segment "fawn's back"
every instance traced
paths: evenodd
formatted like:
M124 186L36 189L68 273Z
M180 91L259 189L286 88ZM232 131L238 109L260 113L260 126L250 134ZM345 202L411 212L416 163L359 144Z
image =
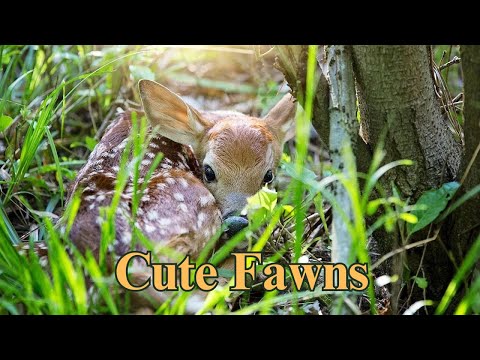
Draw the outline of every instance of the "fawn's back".
M292 136L294 109L293 97L286 95L263 120L234 112L201 112L188 105L179 97L155 82L142 80L139 85L143 105L149 124L149 131L153 136L146 146L145 155L141 161L139 184L143 184L145 176L157 154L162 153L163 158L160 164L153 172L140 199L134 225L154 243L160 243L188 255L196 257L221 226L222 220L238 216L248 197L256 193L263 185L272 183L282 150L283 143ZM129 113L124 113L111 124L79 173L70 192L70 198L76 190L82 191L80 207L69 236L81 252L90 249L97 255L100 244L102 219L99 209L110 205L115 192L115 186L120 168L120 161L132 130L132 121ZM115 241L110 251L120 256L132 249L131 215L134 186L133 175L129 173L129 178L116 210L115 225ZM238 229L245 225L242 221Z

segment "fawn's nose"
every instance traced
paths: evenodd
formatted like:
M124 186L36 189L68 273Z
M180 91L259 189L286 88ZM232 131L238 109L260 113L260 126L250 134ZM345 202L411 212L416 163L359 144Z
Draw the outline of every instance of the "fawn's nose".
M232 212L231 212L224 217L224 224L226 224L227 228L225 232L229 238L233 237L234 235L244 228L248 226L248 220L246 216L242 215L236 215L236 213Z

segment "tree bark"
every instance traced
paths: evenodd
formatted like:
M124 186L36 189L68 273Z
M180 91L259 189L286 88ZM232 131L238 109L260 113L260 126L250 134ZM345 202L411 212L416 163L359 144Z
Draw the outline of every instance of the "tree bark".
M401 159L410 159L414 161L414 166L396 168L380 180L386 189L391 189L391 182L395 183L404 196L410 198L410 203L414 203L423 192L431 188L437 188L442 184L455 179L459 169L462 155L462 145L455 140L447 125L448 120L441 112L441 105L435 93L430 52L428 46L354 46L354 66L357 83L357 94L361 115L362 136L373 149L385 135L384 148L386 152L385 163ZM439 240L428 245L424 255L422 247L407 254L407 265L413 277L418 269L421 265L429 282L427 297L436 300L440 298L453 275L452 263ZM384 253L401 244L395 244L391 237L383 239L380 245ZM425 237L426 233L420 233L418 237L411 239L412 242ZM398 267L396 273L401 276L403 272ZM393 299L398 296L394 287ZM449 242L450 238L442 241Z
M276 45L277 57L276 67L282 71L289 86L292 90L293 94L303 107L304 101L308 45ZM312 124L319 136L321 141L326 149L328 149L330 142L329 96L329 86L326 77L327 68L324 47L320 46L317 57L318 66L316 71L316 75L318 79L313 107L313 113ZM371 159L371 150L358 134L356 142L357 144L357 154L356 158L358 171L363 172L367 172Z
M411 196L414 201L427 189L437 187L449 180L454 179L459 169L462 152L461 144L457 143L448 129L446 118L442 115L439 101L435 96L428 46L354 46L354 63L357 82L357 92L361 115L362 134L367 143L373 148L378 144L383 132L386 131L385 146L387 153L385 163L403 158L413 160L415 164L409 167L402 167L391 173L394 180L404 195Z
M284 74L287 82L292 90L293 95L300 103L303 108L305 94L306 80L308 45L277 45L277 60L276 65ZM327 80L321 68L317 66L316 74L318 78L313 106L313 114L312 123L325 146L328 147L329 141L329 114L328 110L329 102L329 92ZM318 51L318 57L320 60L324 56L323 51Z
M348 172L345 167L343 150L348 147L355 153L356 149L356 142L359 130L356 118L356 100L351 51L351 47L339 45L327 46L328 82L330 86L330 139L330 154L333 168L348 175ZM350 267L352 259L350 255L353 245L353 240L341 216L340 211L344 212L353 223L353 213L351 200L347 191L338 181L332 184L332 191L341 208L332 208L333 221L332 228L332 261L346 264Z

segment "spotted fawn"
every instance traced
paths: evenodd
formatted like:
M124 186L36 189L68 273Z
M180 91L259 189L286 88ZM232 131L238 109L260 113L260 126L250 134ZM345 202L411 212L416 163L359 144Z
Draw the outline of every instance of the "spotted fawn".
M265 117L261 119L230 111L200 111L187 104L177 95L158 83L143 79L138 84L144 111L150 127L157 130L156 134L147 145L147 150L141 164L139 183L141 184L157 153L163 153L163 159L149 179L138 208L136 225L153 243L162 243L184 254L195 258L221 226L223 220L235 219L229 222L229 227L239 230L247 224L239 214L246 204L248 198L260 190L262 186L273 181L282 152L284 142L293 136L295 104L291 95L287 94ZM121 158L132 128L131 116L126 112L111 124L91 154L86 164L79 172L70 193L82 188L80 208L70 233L71 240L82 251L89 249L97 254L100 243L100 225L99 208L110 205L113 195ZM131 231L128 219L134 187L131 176L119 202L116 218L116 238L113 248L114 254L121 255L131 250Z
M264 185L272 182L282 153L283 144L293 136L296 105L292 96L287 93L263 119L229 111L200 111L187 104L177 95L155 81L141 80L138 85L144 113L148 121L149 132L154 131L141 163L139 183L142 183L157 154L163 153L162 161L149 178L137 210L135 226L154 243L160 243L192 258L197 257L207 243L220 229L223 221L228 223L230 236L247 225L247 220L239 215L247 202L247 198L259 191ZM112 122L78 174L69 193L69 199L78 190L81 194L81 203L69 235L72 242L82 252L89 250L98 256L100 246L102 218L99 213L99 209L110 205L113 198L122 155L133 127L131 113L125 112ZM115 241L110 251L115 258L132 250L131 242L132 236L130 218L134 185L131 175L121 196L115 219ZM136 250L145 251L139 242Z

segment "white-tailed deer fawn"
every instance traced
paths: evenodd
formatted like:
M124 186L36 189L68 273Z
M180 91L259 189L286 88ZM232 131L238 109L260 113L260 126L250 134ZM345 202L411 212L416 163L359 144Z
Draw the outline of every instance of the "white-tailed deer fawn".
M144 109L150 128L156 128L159 134L146 145L148 149L141 163L141 183L157 153L163 153L164 157L149 179L138 208L136 225L153 243L161 243L193 258L197 256L221 226L222 220L229 219L230 235L247 225L246 220L237 216L246 204L247 199L261 189L264 184L272 182L281 156L284 142L293 136L295 105L293 97L288 94L262 120L235 112L224 111L202 112L188 105L178 96L160 84L147 80L140 80L139 89ZM70 237L74 245L83 252L89 249L98 254L101 236L99 208L110 205L114 192L121 157L132 128L132 123L129 113L124 113L110 125L92 153L84 167L80 170L70 192L70 196L78 189L82 191L80 207L70 232ZM116 237L113 247L114 257L123 255L131 250L131 232L129 220L134 180L130 177L121 198L115 219ZM144 250L139 243L136 250Z
M160 84L147 80L140 80L139 89L145 113L151 127L156 127L160 136L152 138L142 163L141 176L145 175L157 153L163 153L164 158L149 180L139 206L137 214L137 225L144 234L154 242L161 242L186 255L197 256L220 227L222 220L239 214L246 204L246 199L260 190L263 185L273 181L284 143L293 136L295 105L292 95L287 94L262 120L235 112L220 111L206 112L199 111L188 105L178 96ZM70 233L71 240L81 250L91 249L96 253L100 244L99 207L110 205L113 194L121 156L132 127L130 116L123 113L109 128L90 156L87 163L79 172L71 192L75 191L77 187L83 188L80 208ZM126 215L130 209L133 184L130 179L122 197L116 219L116 239L113 251L120 256L131 250L130 243L131 233ZM244 227L247 223L237 218L229 224L236 231Z

